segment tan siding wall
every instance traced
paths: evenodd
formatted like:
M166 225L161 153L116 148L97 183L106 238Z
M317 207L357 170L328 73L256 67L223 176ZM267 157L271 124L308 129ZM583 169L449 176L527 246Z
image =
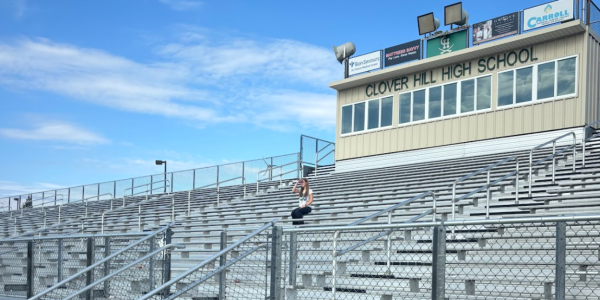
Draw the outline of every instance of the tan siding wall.
M597 36L589 33L587 43L587 54L585 62L588 68L586 73L582 73L587 77L585 88L587 95L587 99L588 99L585 113L586 121L588 124L600 119L599 105L600 97L600 78L599 74L600 70L599 66L600 64L600 43Z
M591 78L584 66L587 34L582 34L534 45L534 53L539 60L522 64L518 62L512 66L502 66L491 72L478 74L478 61L481 57L471 61L471 73L457 79L441 80L442 69L426 70L428 78L431 70L437 83L413 87L413 74L404 75L410 78L408 89L382 95L367 97L365 91L366 85L340 91L338 97L336 142L337 140L336 160L339 160L433 147L524 134L584 125L587 119L598 119L598 103L588 104L588 111L594 110L594 114L584 115L585 99L586 91L582 90L583 83L586 77ZM480 76L492 73L492 106L491 110L421 123L398 126L399 94L410 91ZM534 102L526 105L507 108L497 109L497 72L503 71L572 55L578 55L577 97L540 102ZM393 126L389 129L360 133L341 137L341 105L389 96L394 96ZM597 41L592 40L588 51L595 57L594 84L586 84L594 87L595 99L598 99L598 54L600 46Z

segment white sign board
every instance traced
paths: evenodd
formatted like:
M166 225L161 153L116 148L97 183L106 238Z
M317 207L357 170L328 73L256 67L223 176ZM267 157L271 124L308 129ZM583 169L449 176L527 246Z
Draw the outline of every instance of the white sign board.
M381 50L355 57L349 58L349 76L361 73L378 69L381 69L382 62L381 57Z
M525 31L564 21L574 19L573 8L573 0L560 0L558 1L548 3L524 10L523 13L523 20L524 22L523 31Z

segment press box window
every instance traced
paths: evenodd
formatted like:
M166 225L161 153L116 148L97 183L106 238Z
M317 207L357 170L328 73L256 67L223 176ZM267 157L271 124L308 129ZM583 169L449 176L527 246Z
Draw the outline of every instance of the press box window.
M383 127L387 127L392 125L393 96L384 98L371 100L344 106L342 108L342 127L341 134L345 134L367 130L371 130Z

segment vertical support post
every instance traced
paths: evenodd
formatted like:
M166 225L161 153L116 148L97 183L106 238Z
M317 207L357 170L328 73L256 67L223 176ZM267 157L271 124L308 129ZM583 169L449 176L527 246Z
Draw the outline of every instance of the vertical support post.
M87 240L86 266L87 267L91 266L93 264L94 244L94 238L92 237L88 237ZM86 273L86 286L90 285L93 281L93 270L91 270ZM85 292L85 296L86 300L91 300L92 298L92 290L94 289L91 289Z
M432 300L445 300L445 278L446 256L446 228L442 225L434 227L433 236L433 245L432 272Z
M110 236L109 238L108 236L104 238L104 256L105 258L109 256L111 252L110 247ZM104 285L103 289L104 293L103 298L110 299L110 284L111 280L105 280L103 285ZM104 263L104 268L103 275L106 276L110 274L110 264L108 261ZM152 275L151 278L153 278Z
M556 146L556 141L553 142L552 151L552 184L555 184L555 164L556 158L555 154Z
M331 299L334 300L336 299L336 285L337 265L337 239L340 235L340 231L336 231L334 234L333 239L333 243L332 264L332 277L331 282L332 288L331 286L332 295Z
M59 239L58 240L58 246L57 269L57 282L61 282L62 280L63 257L63 239L61 238Z
M219 273L219 298L217 299L227 299L225 298L226 286L226 273L228 273L224 270ZM225 230L221 232L220 239L220 250L226 249L227 245L227 233ZM226 263L226 254L224 254L220 256L219 262L219 266L224 266Z
M519 167L519 161L517 157L516 160L516 166L515 183L515 187L516 191L515 196L515 204L519 205L519 178L520 174Z
M289 285L294 286L294 288L296 284L297 262L297 233L293 232L290 233L289 256Z
M576 169L576 147L577 149L576 136L574 132L573 133L573 154L572 169L572 173L575 173Z
M217 198L217 206L221 205L220 204L220 194L219 177L219 166L216 166L217 170L216 171L216 180Z
M590 25L590 6L591 0L587 0L586 9L586 25Z
M195 189L195 181L196 173L196 169L194 169L193 172L193 178L192 189Z
M131 196L133 196L134 192L134 178L132 178L131 181Z
M98 200L97 198L98 202L100 199L100 183L98 183L97 186L97 194Z
M281 281L281 252L282 231L283 233L282 227L278 226L273 226L272 232L271 251L271 261L270 300L279 300L280 296L281 288L280 289Z
M83 201L85 197L85 186L82 186L82 196L81 200Z
M531 198L532 196L532 172L533 154L533 150L531 150L529 156L529 164L528 183L528 197Z
M113 181L113 199L116 199L117 198L116 185L116 181ZM112 199L111 201L111 211L112 209Z
M150 175L150 184L149 191L151 196L153 192L153 177L154 176ZM164 181L165 187L166 190L166 181ZM165 175L166 177L166 174ZM166 191L165 192L166 194Z
M56 206L57 198L57 190L55 190L54 193L54 206Z
M297 178L300 178L301 168L302 170L301 161L301 153L298 153L297 158Z
M317 176L318 160L319 149L318 144L318 140L315 140L315 169L314 173L315 171L315 176Z
M67 203L70 203L70 194L71 190L69 187L68 192L67 199Z
M391 251L392 245L391 247L392 242L391 233L387 235L387 264L386 262L387 268L386 273L387 275L391 275ZM391 224L392 218L392 211L389 211L388 214L388 224Z
M151 289L155 287L155 281L154 262L154 255L149 258L149 269L150 285ZM155 249L155 239L153 238L149 240L150 244L150 248L149 251L150 253L154 251Z
M490 178L491 172L489 169L487 172L487 178L486 201L486 219L489 219L490 205L491 192L490 189Z
M33 250L34 246L34 242L31 240L27 242L27 281L26 288L27 298L30 298L34 296L34 262L34 252Z
M169 282L171 279L171 251L165 251L164 253L163 270L163 284ZM171 244L171 240L172 238L173 232L171 228L168 228L165 233L165 245L167 245ZM165 288L162 292L162 294L163 298L167 298L169 296L170 292L170 286Z
M565 292L566 252L566 222L557 222L556 227L556 256L555 260L556 264L555 269L555 300L565 300Z
M246 190L245 173L245 162L242 162L242 176L243 192L243 199L247 198L246 197Z
M170 186L170 192L173 193L173 188L174 184L173 179L174 181L174 176L172 172L171 174L171 179L169 184ZM165 183L165 188L166 186L166 181Z

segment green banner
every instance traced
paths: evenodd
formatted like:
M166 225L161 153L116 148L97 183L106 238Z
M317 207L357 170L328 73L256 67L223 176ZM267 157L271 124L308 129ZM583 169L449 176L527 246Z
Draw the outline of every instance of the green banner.
M456 32L443 36L428 40L427 41L427 57L432 57L457 51L463 49L467 48L468 44L468 30L464 30Z

